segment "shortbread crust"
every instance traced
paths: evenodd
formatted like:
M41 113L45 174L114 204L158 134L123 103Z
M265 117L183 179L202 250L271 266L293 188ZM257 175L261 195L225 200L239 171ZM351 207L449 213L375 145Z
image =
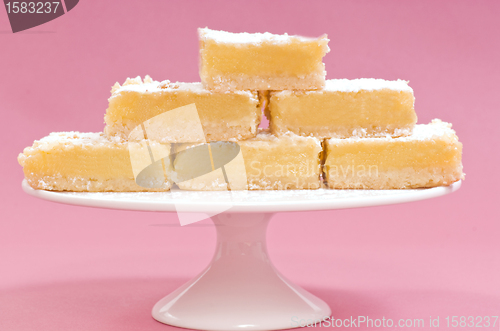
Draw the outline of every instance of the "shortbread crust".
M160 142L171 143L216 141L234 141L248 139L256 136L261 117L258 92L244 91L239 91L224 93L211 92L203 88L201 83L173 83L168 81L158 82L147 76L144 81L139 77L129 79L122 85L116 83L112 90L112 95L109 99L109 105L105 117L105 133L109 136L117 136L123 139L127 139L132 130L150 120L171 110L194 103L198 113L181 125L164 126L162 134L157 137ZM200 140L198 132L192 122L200 123L203 130L204 139Z
M318 89L324 87L326 71L322 59L329 51L328 44L329 40L326 35L316 38L308 38L299 36L279 35L268 33L234 33L205 29L198 29L200 45L200 78L207 89L219 91L254 90Z
M450 184L464 178L461 161L462 151L462 146L450 124L436 119L426 125L416 125L411 135L406 137L392 138L366 138L330 139L326 140L326 159L324 169L329 188L340 189L400 189L432 187Z
M23 153L19 155L18 160L23 169L28 184L35 189L39 189L59 191L84 191L93 192L116 191L168 191L171 186L170 175L172 168L168 159L164 164L165 169L162 173L147 177L144 187L137 184L134 175L134 171L128 146L132 146L139 153L150 155L146 144L132 143L116 138L109 139L102 133L59 132L61 133L52 133L48 136L34 142L33 146L25 148ZM161 149L166 156L170 154L170 145L147 141L147 144L154 150ZM137 162L141 155L135 158Z
M327 80L325 88L317 91L287 91L271 92L268 106L266 110L266 115L270 121L270 131L277 135L281 135L289 131L299 135L323 138L347 138L352 136L365 137L402 136L410 134L417 120L414 108L414 100L413 91L404 80L390 81L379 79L357 79L353 80L341 79Z

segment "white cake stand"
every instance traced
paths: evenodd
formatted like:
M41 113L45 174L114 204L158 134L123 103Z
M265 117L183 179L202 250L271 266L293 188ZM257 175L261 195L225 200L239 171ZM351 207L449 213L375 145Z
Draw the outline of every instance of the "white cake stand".
M331 310L325 302L291 282L278 272L269 259L266 246L266 228L273 213L282 212L342 209L395 204L434 198L454 192L460 188L461 182L445 187L411 190L333 190L283 191L198 192L180 191L157 193L87 193L55 192L32 189L24 180L22 186L26 193L42 199L66 204L95 207L127 210L177 212L181 220L196 220L185 212L219 214L211 217L217 229L217 244L215 253L210 265L196 277L162 299L153 307L152 316L160 322L179 327L204 330L275 330L296 327L299 321L310 324L331 316Z

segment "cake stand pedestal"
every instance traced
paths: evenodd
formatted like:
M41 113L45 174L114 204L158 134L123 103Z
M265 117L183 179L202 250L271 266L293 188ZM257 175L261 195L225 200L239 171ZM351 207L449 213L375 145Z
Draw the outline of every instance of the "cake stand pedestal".
M341 209L394 204L428 199L448 194L460 189L461 181L446 187L412 190L386 190L382 191L356 190L267 191L201 192L180 191L157 193L89 193L53 192L33 189L23 180L23 190L34 197L61 203L84 206L131 210L177 212L182 222L181 214L206 213L211 216L217 231L217 242L215 254L210 264L196 277L162 299L153 307L152 316L160 322L179 327L203 330L280 330L299 326L322 321L331 315L331 310L325 302L288 280L276 270L269 258L266 245L266 228L274 212L284 212Z

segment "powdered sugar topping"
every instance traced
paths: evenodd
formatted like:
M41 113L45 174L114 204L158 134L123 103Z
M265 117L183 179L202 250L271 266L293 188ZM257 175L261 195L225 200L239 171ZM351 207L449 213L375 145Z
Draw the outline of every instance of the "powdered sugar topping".
M363 78L359 79L335 79L327 80L324 90L327 91L352 92L357 92L361 90L366 90L370 91L377 90L386 89L409 92L413 92L413 89L409 86L407 81L401 80L400 79L393 81L381 79L367 78Z
M271 143L284 143L289 145L302 144L308 144L312 143L316 145L321 149L321 140L315 137L307 136L300 136L290 132L282 133L279 137L271 133L266 129L259 129L259 132L256 137L246 140L238 142L241 144L255 145L256 144L273 142Z
M150 76L146 75L143 82L140 76L133 78L128 78L123 85L116 83L112 88L112 98L123 92L151 93L172 92L179 91L190 92L200 94L209 94L214 92L205 89L201 82L194 82L190 83L180 82L170 82L169 80L159 81L153 80ZM223 92L226 93L230 93L242 95L246 95L252 98L257 98L256 92L248 91L235 91L231 92Z
M270 32L260 33L235 33L223 31L216 30L212 30L207 28L199 28L198 30L200 39L210 39L220 43L250 44L257 44L265 42L280 43L290 43L293 39L297 39L305 41L314 40L318 38L312 38L285 34L281 35L269 33ZM324 38L328 40L325 34L325 36L319 38Z
M93 146L112 143L115 144L125 144L127 141L122 140L118 137L107 137L102 133L84 133L74 131L70 132L54 132L43 138L34 142L33 148L44 151L49 151L56 147L63 145L93 145Z

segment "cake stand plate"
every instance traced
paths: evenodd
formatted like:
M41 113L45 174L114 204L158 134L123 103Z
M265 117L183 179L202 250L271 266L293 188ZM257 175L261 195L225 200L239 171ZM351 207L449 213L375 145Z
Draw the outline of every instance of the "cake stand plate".
M377 206L409 202L439 197L460 189L461 181L445 187L409 190L319 190L204 192L175 190L161 193L91 193L55 192L32 189L24 180L22 186L26 193L41 199L73 205L128 210L176 212L181 223L187 224L210 216L215 224L217 235L216 251L210 264L196 277L162 299L153 308L152 315L157 321L179 327L203 330L279 330L317 323L329 317L332 311L325 302L286 279L273 265L269 258L266 245L266 228L273 214L279 212L327 210Z

